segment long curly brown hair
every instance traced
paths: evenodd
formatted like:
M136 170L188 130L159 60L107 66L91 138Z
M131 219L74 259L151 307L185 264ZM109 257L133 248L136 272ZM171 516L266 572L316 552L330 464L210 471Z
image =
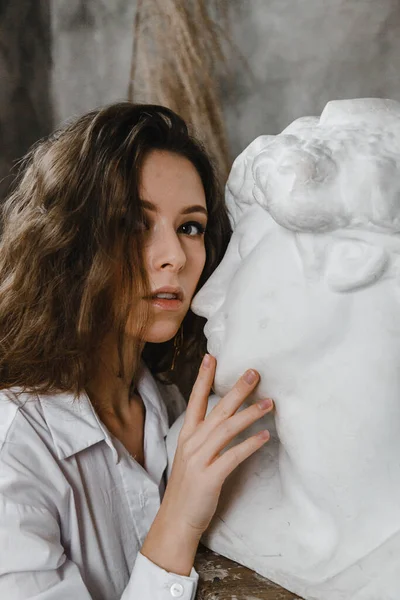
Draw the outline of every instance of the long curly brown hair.
M2 232L0 244L0 388L20 387L29 392L73 391L78 396L98 367L98 350L106 335L113 330L118 332L118 350L121 378L125 372L123 361L126 324L137 298L149 294L149 289L142 249L142 226L144 215L139 196L141 166L146 155L155 149L173 152L186 157L198 171L204 187L209 218L205 235L206 263L199 286L207 279L222 258L230 236L230 226L222 195L219 190L212 165L203 147L189 135L185 122L166 107L123 102L90 112L65 126L47 139L40 142L28 153L13 191L2 207ZM160 344L147 344L142 355L139 347L149 316L136 312L135 377L142 356L153 374L167 381L176 383L185 389L191 383L205 349L204 320L189 311L184 320L182 345L174 370L170 370L175 350L173 340ZM115 272L121 268L121 286L115 290Z

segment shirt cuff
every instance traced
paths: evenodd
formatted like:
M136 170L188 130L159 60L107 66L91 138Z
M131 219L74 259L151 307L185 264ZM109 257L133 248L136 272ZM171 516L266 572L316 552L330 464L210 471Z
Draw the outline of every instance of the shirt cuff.
M184 600L194 600L197 588L198 578L198 574L193 567L188 577L168 572L155 564L139 552L137 556L133 570L128 585L125 590L121 600L171 600L175 599Z

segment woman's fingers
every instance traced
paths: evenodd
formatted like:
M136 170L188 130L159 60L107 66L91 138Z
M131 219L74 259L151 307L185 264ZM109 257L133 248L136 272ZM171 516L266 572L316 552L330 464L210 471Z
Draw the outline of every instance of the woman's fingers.
M206 461L210 464L214 461L215 457L231 442L234 437L271 411L274 405L272 399L264 399L235 414L221 423L208 435L206 444L203 447L203 451L207 453Z
M258 372L252 369L250 369L244 373L242 377L238 380L234 386L218 403L209 414L206 420L207 424L213 426L218 424L232 416L258 384L260 378Z
M253 454L269 440L270 435L268 430L263 430L252 436L241 443L229 449L209 467L209 474L213 480L222 483L231 473L234 469L246 459Z
M222 485L227 476L242 462L262 446L269 437L268 431L254 436L221 453L235 436L268 412L272 407L272 402L264 405L252 405L237 412L238 408L254 389L259 381L259 374L252 370L244 375L231 390L206 417L208 399L214 378L216 363L215 358L206 355L201 367L189 401L183 426L178 441L177 450L162 506L173 516L168 519L188 524L191 530L202 532L206 529L216 509Z
M200 367L198 375L190 396L186 412L183 427L187 430L194 431L192 430L198 426L198 424L204 420L207 409L208 401L215 374L216 362L215 358L207 353L204 357Z

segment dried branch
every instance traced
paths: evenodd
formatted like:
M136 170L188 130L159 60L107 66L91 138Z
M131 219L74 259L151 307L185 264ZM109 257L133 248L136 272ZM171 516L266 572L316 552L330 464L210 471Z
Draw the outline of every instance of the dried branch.
M218 77L227 69L226 49L228 45L228 11L227 0L138 0L134 26L134 40L129 97L132 101L156 103L167 106L183 117L197 137L202 140L218 167L222 181L227 177L231 164L218 84Z

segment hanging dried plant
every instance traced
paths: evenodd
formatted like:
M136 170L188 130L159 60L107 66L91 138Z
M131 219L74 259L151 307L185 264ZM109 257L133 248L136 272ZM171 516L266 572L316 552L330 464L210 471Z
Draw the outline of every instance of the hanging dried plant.
M227 45L228 15L227 0L138 0L134 28L134 42L129 96L132 101L156 103L169 107L185 119L194 134L202 140L216 163L223 182L228 174L231 164L217 81L227 64L225 50Z

